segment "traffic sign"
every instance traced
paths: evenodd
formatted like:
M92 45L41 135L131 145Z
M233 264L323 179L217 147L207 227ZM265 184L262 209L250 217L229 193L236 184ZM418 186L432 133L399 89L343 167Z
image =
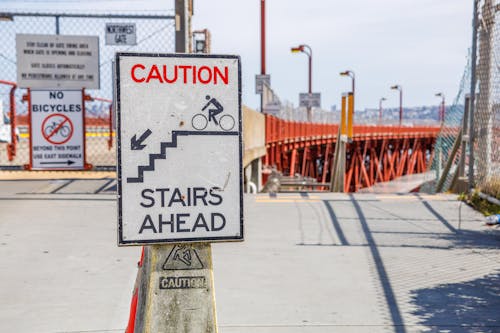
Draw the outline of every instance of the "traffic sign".
M155 243L202 241L234 241L243 239L242 170L242 143L240 58L236 56L219 56L195 54L152 54L118 53L116 59L118 170L118 245L135 245Z
M31 165L31 169L84 169L85 163L84 150L84 121L82 97L82 92L73 90L65 91L37 90L30 91L30 106L31 122L30 127Z
M312 94L306 93L300 93L299 96L299 106L302 107L321 107L321 94L319 93L310 93Z
M99 40L97 36L46 35L16 34L17 67L17 82L19 87L35 89L99 89Z

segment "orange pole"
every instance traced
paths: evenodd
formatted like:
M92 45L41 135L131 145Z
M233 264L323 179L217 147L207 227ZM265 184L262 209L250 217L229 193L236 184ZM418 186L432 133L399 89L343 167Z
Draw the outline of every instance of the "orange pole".
M344 92L344 94L342 94L341 105L341 117L340 121L341 127L341 135L347 135L347 130L346 111L346 104L347 96Z
M349 93L348 94L348 109L347 126L348 130L347 135L350 140L352 140L353 136L353 127L354 107L354 96L352 92L351 92Z

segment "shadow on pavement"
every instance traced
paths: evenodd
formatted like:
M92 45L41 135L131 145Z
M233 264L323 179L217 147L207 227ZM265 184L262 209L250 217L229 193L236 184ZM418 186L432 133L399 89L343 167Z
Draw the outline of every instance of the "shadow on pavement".
M500 272L471 281L459 283L439 285L433 288L416 290L411 293L411 303L416 305L417 309L411 313L422 319L419 324L434 328L435 333L445 330L456 333L474 333L478 332L489 333L495 333L500 332Z
M403 318L400 310L387 272L373 235L369 228L367 220L361 207L352 194L350 194L349 197L359 218L359 221L366 240L368 244L370 251L379 279L390 314L394 329L396 333L406 333L406 331Z
M432 236L438 239L450 242L450 247L455 248L464 248L487 249L496 249L500 248L500 232L490 233L486 231L458 230L456 234L441 234L438 236Z
M422 224L432 221L443 225L447 230L440 232L435 232L431 229L427 230L420 224L418 219L409 221L408 230L385 230L379 226L371 231L369 221L373 221L364 211L353 195L348 195L357 215L347 220L359 222L365 241L358 243L349 242L340 222L347 219L339 216L334 212L333 204L334 200L322 200L340 242L331 246L361 246L368 247L372 258L389 312L394 331L398 333L407 333L407 328L392 285L379 249L386 247L434 249L438 250L461 249L500 249L500 233L495 230L461 230L453 226L454 222L448 220L426 201L422 201L423 206L436 218L422 220ZM413 291L411 295L411 302L418 309L411 313L421 319L419 324L430 328L424 332L445 332L470 333L475 332L500 333L500 272L467 282L452 284L445 284L430 288ZM404 221L403 216L397 219Z

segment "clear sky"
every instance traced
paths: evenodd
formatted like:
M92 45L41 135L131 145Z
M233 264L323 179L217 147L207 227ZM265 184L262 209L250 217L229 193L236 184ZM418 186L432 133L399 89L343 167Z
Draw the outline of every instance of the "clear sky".
M391 85L398 84L403 85L405 106L433 105L440 103L435 92L443 92L447 98L447 102L451 102L457 92L471 42L472 0L311 0L307 1L287 0L267 0L267 71L271 76L272 87L282 99L298 104L298 93L307 91L307 56L303 54L291 54L290 47L303 43L307 44L313 49L313 91L322 93L322 107L328 109L334 104L339 105L341 93L348 90L351 83L349 78L338 76L339 71L350 69L356 73L356 109L377 108L380 97L387 97L384 107L397 107L399 102L398 92L389 89ZM260 0L194 0L193 29L209 29L212 34L212 53L240 55L242 60L243 102L250 107L258 107L260 98L254 92L254 75L260 72ZM126 10L173 11L174 0L85 0L42 0L14 1L0 0L0 8L11 9L51 11L58 10L68 11L89 9L93 11Z
M272 88L284 99L289 100L298 105L298 92L307 92L307 56L303 54L292 54L289 47L304 43L313 49L313 91L322 93L322 107L328 109L331 105L340 103L341 93L350 89L351 79L337 75L341 70L352 69L356 75L356 109L377 108L380 97L386 97L385 107L395 107L399 105L399 94L389 87L397 83L403 86L404 105L411 106L438 104L439 99L433 95L442 90L450 103L456 95L471 43L472 0L311 0L307 1L267 0L267 71L271 76ZM244 100L247 105L254 107L259 106L259 98L254 93L254 75L260 72L260 1L211 0L207 1L196 1L194 23L195 28L209 28L212 33L212 51L218 53L236 53L242 56Z

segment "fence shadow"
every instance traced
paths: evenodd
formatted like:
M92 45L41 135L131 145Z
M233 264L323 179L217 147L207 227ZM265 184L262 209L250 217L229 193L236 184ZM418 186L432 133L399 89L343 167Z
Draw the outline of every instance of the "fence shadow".
M473 333L477 332L490 333L500 332L500 272L489 275L467 282L439 285L433 288L421 289L411 292L411 301L417 308L412 314L423 319L418 323L433 328L435 332L439 332L443 330L448 330L455 333Z
M491 234L489 231L462 230L457 230L457 234L441 234L435 237L449 242L451 247L456 248L463 248L486 249L496 249L500 248L500 230L492 230Z

